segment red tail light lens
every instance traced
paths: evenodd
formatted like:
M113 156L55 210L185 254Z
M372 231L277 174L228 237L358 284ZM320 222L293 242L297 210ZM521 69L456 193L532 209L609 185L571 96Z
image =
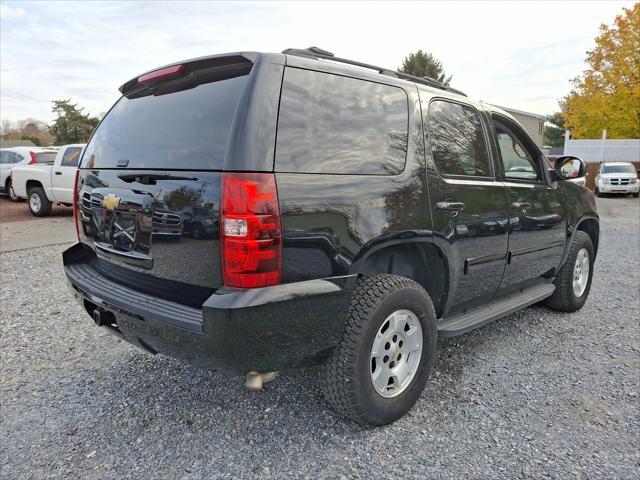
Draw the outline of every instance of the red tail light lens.
M176 65L157 70L141 76L138 78L138 82L142 84L147 84L153 82L162 80L174 76L178 74L184 69L184 65Z
M78 204L78 200L79 190L78 186L79 174L80 170L78 168L76 171L74 183L73 204L73 215L76 233L78 241L80 240L79 233L79 225Z
M275 176L267 173L225 173L222 178L221 233L221 253L224 285L232 287L251 288L279 284L281 275L281 249L282 245L280 215Z
M37 160L35 152L31 151L29 152L31 159L28 165L33 165L37 164Z

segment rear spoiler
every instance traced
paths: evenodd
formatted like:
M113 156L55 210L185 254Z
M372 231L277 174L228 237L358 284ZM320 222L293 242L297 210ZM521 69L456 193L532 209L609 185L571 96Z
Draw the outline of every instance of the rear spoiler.
M201 84L242 76L249 73L258 56L256 52L243 52L203 57L179 62L154 69L132 79L120 86L119 91L128 98L136 98L149 95L161 95L177 91L189 89Z

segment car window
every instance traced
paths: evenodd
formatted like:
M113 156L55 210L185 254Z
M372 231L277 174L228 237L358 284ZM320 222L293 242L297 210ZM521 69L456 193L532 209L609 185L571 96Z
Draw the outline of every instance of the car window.
M276 153L276 171L283 172L390 175L403 172L407 151L408 115L408 100L405 91L397 87L336 75L292 68L285 70L279 114Z
M77 167L79 162L80 155L82 148L80 147L69 147L65 152L61 161L61 167Z
M623 173L632 174L636 173L634 166L630 164L626 165L603 165L600 173Z
M121 97L101 123L93 135L83 155L82 166L86 168L113 168L118 167L137 168L222 169L232 125L239 100L245 89L248 76L237 77L201 84L195 87L162 95L151 95L134 98Z
M498 119L494 118L497 142L504 170L505 178L513 180L523 180L538 181L542 178L540 174L538 164L533 153L527 147L525 143L521 140L512 127Z
M0 164L14 164L22 160L22 158L18 155L13 152L3 151L4 152L0 152Z
M32 152L32 155L35 156L35 163L43 165L53 165L56 157L57 153L56 151L46 151L42 152Z
M445 175L455 175L488 177L492 176L489 156L485 139L484 132L478 112L473 108L469 106L442 100L435 100L429 104L429 141L434 162L438 171Z

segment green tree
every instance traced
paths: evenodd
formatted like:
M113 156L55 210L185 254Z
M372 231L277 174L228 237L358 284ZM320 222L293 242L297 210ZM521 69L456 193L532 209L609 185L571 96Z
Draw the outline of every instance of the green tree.
M451 75L447 77L444 71L442 63L429 52L423 52L421 49L414 53L410 53L403 61L399 71L405 73L418 77L429 77L436 80L441 83L448 86L451 80Z
M545 125L544 130L544 145L559 147L564 145L564 133L565 129L563 116L562 112L556 112L545 117L546 122L552 125Z
M599 138L602 130L607 129L607 138L640 138L640 3L636 3L630 8L623 8L624 12L616 17L613 26L601 25L599 35L595 40L595 48L587 53L586 61L588 68L581 77L574 79L572 92L566 97L566 108L563 117L574 138Z
M72 104L70 99L65 100L54 100L52 111L56 114L56 118L49 128L50 133L56 137L55 144L60 145L75 143L85 143L94 129L99 124L99 119L83 113L83 108L79 108L77 104Z

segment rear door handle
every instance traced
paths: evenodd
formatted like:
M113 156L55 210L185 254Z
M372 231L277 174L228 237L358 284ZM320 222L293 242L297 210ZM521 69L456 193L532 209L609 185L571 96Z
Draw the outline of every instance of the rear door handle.
M532 207L532 204L528 202L515 202L511 204L512 207L516 209L527 209Z
M55 175L62 175L62 172L61 171L57 171L56 170Z
M442 202L436 202L436 210L445 212L447 215L454 216L458 216L459 212L463 210L465 206L465 204L461 202L449 201Z

